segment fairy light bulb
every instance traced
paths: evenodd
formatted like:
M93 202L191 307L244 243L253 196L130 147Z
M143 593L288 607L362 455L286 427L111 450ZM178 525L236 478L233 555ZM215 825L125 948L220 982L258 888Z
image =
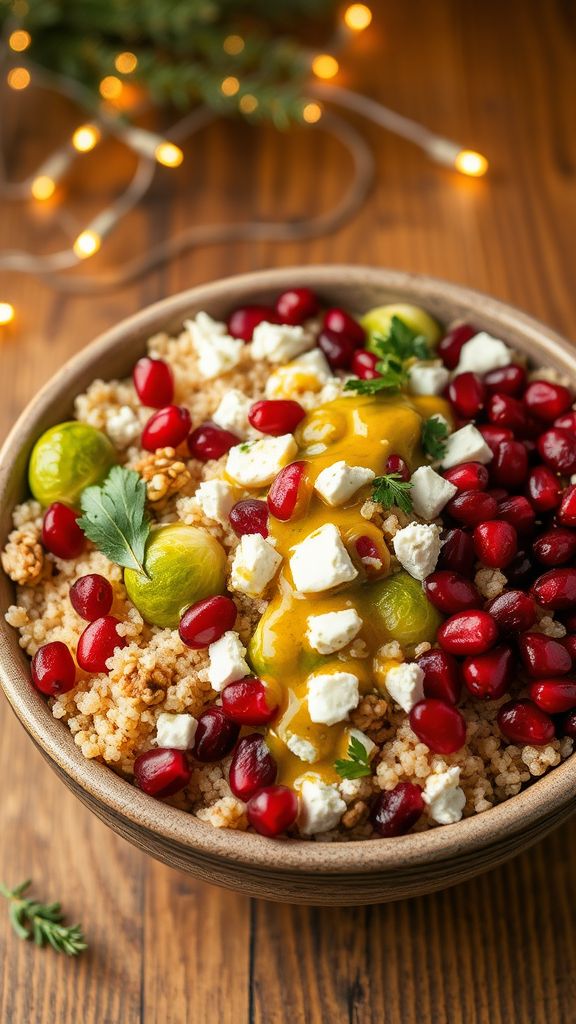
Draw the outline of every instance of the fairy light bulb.
M99 85L99 90L102 97L107 100L115 100L119 98L123 90L123 84L120 79L115 76L111 75L102 79Z
M243 38L236 34L231 34L224 39L223 48L226 53L233 56L240 54L245 49L245 42Z
M45 201L49 199L53 196L56 189L56 182L48 175L42 174L36 176L33 180L30 187L31 193L34 198L39 201Z
M101 134L100 130L96 125L90 124L85 124L78 127L74 132L71 139L73 147L79 152L83 153L88 152L94 148L101 139Z
M85 259L97 253L101 246L101 236L91 229L86 229L78 235L73 244L73 250L76 256L80 259Z
M337 75L339 70L339 64L335 57L329 54L317 54L312 61L312 70L314 75L318 78L325 80L331 79Z
M128 50L117 55L114 62L115 68L120 74L130 74L135 71L138 64L138 59L136 55Z
M8 73L7 78L7 83L9 87L16 91L20 91L26 88L30 83L31 79L30 72L24 67L19 66L11 69Z
M302 111L302 119L308 124L315 124L321 119L323 111L320 105L315 102L309 102L304 107Z
M26 30L15 30L10 35L8 41L9 47L15 52L23 52L28 48L31 42L31 36Z
M222 82L220 86L220 90L224 96L230 97L236 95L240 88L240 81L234 76L227 76Z
M371 24L373 15L371 10L367 5L360 3L353 3L348 7L344 13L344 20L345 24L350 30L358 32L365 30Z
M14 320L15 316L15 310L13 305L8 302L0 302L0 326L6 326Z
M467 176L478 177L485 175L488 169L488 161L481 153L470 150L462 150L455 156L454 165L459 172Z
M183 161L184 155L181 149L173 143L166 141L162 141L156 147L154 151L154 155L157 161L164 166L172 168L179 166Z
M245 114L251 114L258 108L258 100L253 94L246 94L239 100L239 109Z

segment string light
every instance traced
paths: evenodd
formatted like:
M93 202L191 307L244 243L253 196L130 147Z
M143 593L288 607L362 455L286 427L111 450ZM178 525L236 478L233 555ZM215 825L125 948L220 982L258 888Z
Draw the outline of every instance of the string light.
M73 156L72 149L63 148L56 151L48 157L38 169L30 185L31 194L37 201L45 201L51 198L55 191L57 184L69 167Z
M128 50L117 55L114 62L116 70L120 73L125 74L131 74L136 68L138 64L138 59L136 55Z
M7 78L7 83L10 88L20 91L26 88L30 83L31 79L30 72L24 67L19 66L11 69L8 73Z
M234 96L239 91L240 83L236 77L232 76L228 76L221 82L220 89L222 94L228 97Z
M102 237L93 230L87 229L78 235L73 244L73 250L76 256L80 259L86 259L97 253L101 246Z
M184 155L181 149L172 142L162 141L155 149L154 154L157 161L164 166L172 168L180 165L183 161Z
M245 41L241 36L233 34L225 37L223 44L223 48L226 53L234 56L239 54L245 49Z
M478 177L485 175L488 169L488 161L482 154L471 150L461 150L456 156L454 161L454 165L459 172L467 176Z
M115 76L110 75L102 79L99 86L99 91L102 97L107 100L114 100L119 98L123 90L123 82Z
M31 42L31 36L26 30L15 30L10 34L8 42L11 49L15 52L23 52L28 48Z
M137 127L128 126L122 133L121 138L137 152L147 157L152 158L164 166L172 168L179 166L183 161L184 155L180 147L156 134Z
M239 100L239 109L245 114L251 114L256 110L259 104L257 98L251 94L246 94Z
M309 102L304 107L302 111L302 117L305 122L309 124L315 124L321 119L323 111L320 105L315 102Z
M335 57L329 54L317 54L312 61L312 70L315 76L321 79L326 80L331 79L337 75L339 70L339 64Z
M344 14L344 21L347 27L353 31L363 31L371 24L373 15L369 7L361 3L352 3L346 10Z
M79 152L85 153L91 151L101 139L101 131L96 125L88 123L80 126L74 131L71 141L74 148Z
M47 175L37 175L33 180L30 187L31 192L34 198L39 201L45 201L52 197L56 189L56 183L53 178Z
M15 314L14 306L8 302L0 302L0 326L6 326L14 320Z

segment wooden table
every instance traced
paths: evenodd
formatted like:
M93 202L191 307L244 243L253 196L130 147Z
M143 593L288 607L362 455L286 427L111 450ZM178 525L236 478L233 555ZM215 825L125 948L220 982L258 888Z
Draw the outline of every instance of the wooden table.
M149 860L108 831L57 782L2 701L0 705L0 878L11 884L31 875L44 898L62 898L70 919L82 919L91 950L75 963L18 941L0 914L0 1020L5 1024L229 1024L321 1024L384 1022L408 1024L569 1024L576 1019L575 823L568 824L526 855L476 881L432 897L380 907L325 911L267 904L205 886ZM430 164L418 151L373 127L364 129L377 154L379 181L359 217L332 236L304 244L236 244L193 252L135 285L95 297L63 297L36 280L6 275L0 291L18 306L18 325L0 343L1 427L4 432L28 398L64 360L103 329L146 304L198 282L243 270L308 262L363 262L428 272L477 287L520 306L564 332L573 331L576 206L574 7L565 2L392 2L378 10L373 30L355 42L342 78L490 157L492 171L485 180L467 180ZM148 200L110 240L92 267L107 268L189 224L247 217L293 217L335 201L348 176L348 161L320 129L278 137L273 131L219 123L196 139L181 170L163 173ZM51 121L35 112L33 95L23 94L19 126L12 131L8 157L14 174L25 172L72 124L72 114L54 102ZM82 223L122 180L128 158L110 144L107 157L86 158L74 181L72 206ZM55 242L47 212L6 205L0 223L1 245L47 249Z

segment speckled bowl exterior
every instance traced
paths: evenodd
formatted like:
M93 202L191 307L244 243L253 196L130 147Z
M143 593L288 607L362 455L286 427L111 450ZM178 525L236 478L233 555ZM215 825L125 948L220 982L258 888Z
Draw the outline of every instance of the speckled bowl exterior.
M6 696L26 731L65 784L105 823L136 846L160 860L197 877L253 896L294 903L348 905L383 902L431 892L467 879L497 865L533 844L573 813L576 793L576 755L515 797L489 811L454 824L415 835L364 842L325 843L296 840L272 840L252 834L215 829L192 816L148 797L103 765L84 759L66 726L53 718L43 698L31 687L29 662L19 646L17 632L5 623L3 614L14 597L11 583L3 574L0 583L0 678ZM243 275L198 287L155 304L111 329L66 364L32 401L16 423L0 454L0 542L3 546L11 525L11 510L26 494L26 464L34 442L46 428L71 416L74 396L84 390L95 377L109 379L128 375L136 359L144 352L146 339L159 330L179 330L184 319L203 309L220 319L235 305L265 302L287 287L305 285L315 289L326 303L360 311L395 300L422 305L444 323L461 317L505 340L539 364L553 366L576 379L576 352L566 341L530 317L477 292L428 277L381 269L335 265L290 268Z

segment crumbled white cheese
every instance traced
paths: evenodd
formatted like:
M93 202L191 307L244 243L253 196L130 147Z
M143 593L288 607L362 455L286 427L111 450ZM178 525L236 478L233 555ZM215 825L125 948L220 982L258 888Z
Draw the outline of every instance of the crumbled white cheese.
M323 395L318 393L333 379L328 362L320 349L315 348L287 364L280 366L271 373L266 382L265 389L266 397L270 399L287 399L295 398L307 409L312 408L322 401Z
M388 669L385 678L385 685L390 697L408 714L416 704L424 698L424 673L421 667L415 662L406 662Z
M434 569L438 560L441 545L438 528L433 525L424 525L413 522L397 532L392 540L396 556L402 565L415 579L424 580Z
M298 819L298 826L303 835L312 835L329 831L337 825L346 809L346 804L340 795L338 788L335 784L326 784L318 778L309 777L303 780L300 786L300 807Z
M457 822L462 818L462 814L466 801L466 796L459 785L460 775L460 767L452 766L447 771L434 773L428 776L426 780L423 795L424 802L428 805L430 817L440 824L448 824Z
M300 325L273 324L263 320L254 330L252 342L250 348L253 359L257 360L265 359L272 363L283 363L288 362L314 346L314 338L305 328Z
M201 483L197 489L194 496L197 503L206 517L224 525L228 523L230 511L235 502L234 489L224 480L212 479Z
M158 716L157 723L156 742L158 747L185 750L192 747L198 724L198 720L188 713L174 714L163 712Z
M308 709L312 722L329 725L333 725L346 719L350 711L357 707L359 700L359 678L352 673L346 672L320 673L309 676L307 685L308 695Z
M109 437L117 448L122 450L128 447L139 435L142 429L140 422L134 411L128 406L124 405L108 413L106 419L106 432Z
M189 333L193 346L198 357L198 368L200 375L205 379L213 379L229 371L239 363L244 345L243 340L233 338L226 333L226 325L212 319L207 313L199 312L194 319L185 321L184 325Z
M485 465L493 459L493 453L480 431L472 424L467 424L447 438L445 451L441 461L443 468L450 468L471 461L476 461Z
M377 745L363 732L355 728L350 728L348 731L348 739L355 739L362 744L367 754L368 758L372 758L377 749Z
M450 373L439 361L432 363L427 363L417 362L409 369L409 388L412 394L425 396L428 395L441 395L450 380Z
M238 634L233 631L228 631L217 641L210 645L208 650L209 658L208 679L213 689L219 692L223 690L225 686L234 681L243 678L251 672L245 660L246 649L243 645Z
M364 623L354 608L350 608L326 613L308 616L306 637L311 647L322 655L327 655L340 650L355 638Z
M252 597L257 597L261 595L275 575L282 561L282 557L267 540L258 533L242 536L234 554L231 571L230 584L231 589Z
M371 470L360 466L350 466L344 460L340 460L322 470L315 481L314 487L318 494L331 506L338 506L348 501L357 490L374 479L376 474Z
M238 389L234 388L225 393L212 416L212 421L222 428L233 433L240 439L246 439L250 430L250 425L248 419L248 413L253 401Z
M321 349L317 347L296 358L292 364L307 373L311 374L322 384L326 383L333 378L332 371L328 362Z
M320 754L317 748L309 740L292 733L286 733L286 745L291 752L302 761L308 763L314 763L319 760Z
M422 518L429 521L437 518L446 504L457 492L458 488L436 472L429 466L421 466L412 474L410 495L415 513Z
M290 568L296 590L305 593L316 593L354 580L358 574L342 541L338 528L333 523L327 523L310 534L296 547L290 561Z
M509 365L512 361L513 354L511 349L506 346L503 341L492 336L486 332L481 332L467 341L462 347L458 364L454 372L455 376L464 372L472 372L482 375L494 369Z
M232 447L229 451L226 467L226 472L229 477L243 486L251 488L263 487L271 483L280 470L291 461L297 453L297 445L291 433L277 437L266 437L250 442L245 442L240 445Z

